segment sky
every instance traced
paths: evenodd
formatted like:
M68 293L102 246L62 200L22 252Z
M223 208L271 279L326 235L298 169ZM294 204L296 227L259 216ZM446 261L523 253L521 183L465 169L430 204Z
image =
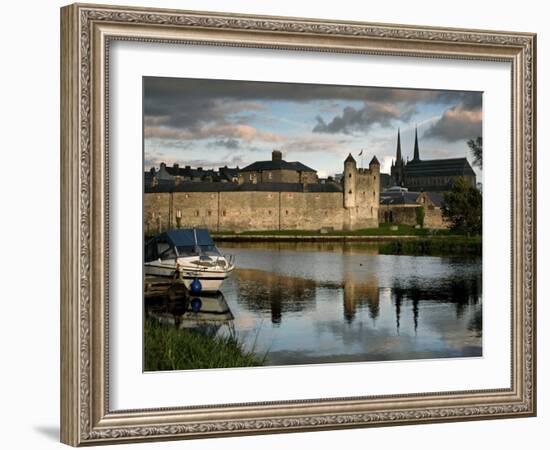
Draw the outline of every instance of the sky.
M415 126L418 130L420 159L467 157L481 180L481 170L472 164L473 159L466 141L482 135L482 92L405 89L400 88L327 85L176 78L143 77L144 135L144 157L145 171L162 163L207 168L245 166L254 162L271 159L272 150L281 150L286 161L299 161L318 171L320 178L343 172L343 161L350 152L360 166L366 167L374 155L379 159L382 172L389 173L396 151L397 130L400 129L402 154L405 159L413 157Z

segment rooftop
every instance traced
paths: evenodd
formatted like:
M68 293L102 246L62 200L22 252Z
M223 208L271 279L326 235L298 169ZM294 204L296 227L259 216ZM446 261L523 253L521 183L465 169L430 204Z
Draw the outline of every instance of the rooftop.
M448 159L440 159L428 160L412 161L408 162L405 169L407 177L424 176L431 176L435 175L440 176L476 176L470 164L466 158L450 158Z
M305 172L315 172L317 171L299 162L289 162L282 160L276 160L258 161L251 164L240 170L243 171L253 171L276 170L291 170Z
M385 205L416 205L418 197L423 193L419 192L399 191L391 191L387 190L380 194L380 204ZM436 207L441 207L443 200L443 194L436 192L424 192L424 194L428 196Z
M156 186L145 185L145 193L191 192L241 192L252 191L275 192L342 192L342 186L336 183L311 184L293 183L259 183L255 184L249 183L240 184L232 183L206 182L197 183L193 182L183 182L177 185L172 182L164 182L160 181Z

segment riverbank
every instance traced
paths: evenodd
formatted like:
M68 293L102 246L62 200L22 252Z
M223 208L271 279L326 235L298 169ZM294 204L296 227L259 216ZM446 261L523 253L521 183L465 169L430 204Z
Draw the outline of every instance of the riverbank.
M220 337L203 334L184 329L161 325L148 319L144 325L144 371L182 370L216 368L244 367L261 366L262 362L252 353L245 351L241 343L233 336Z
M438 229L416 228L412 226L404 225L398 225L382 224L377 228L370 228L355 230L344 231L328 229L318 230L253 230L242 232L223 231L219 232L211 232L213 237L220 240L280 240L284 239L295 240L367 240L378 241L386 239L393 239L397 237L405 239L414 239L418 237L452 237L451 231L444 229Z
M482 244L481 236L469 236L453 234L448 230L436 230L403 225L393 226L384 223L378 228L374 228L349 231L325 230L323 232L304 230L249 231L241 233L229 232L212 233L215 240L221 242L367 242L380 243L381 253L394 254L444 254L449 253L456 254L481 255Z

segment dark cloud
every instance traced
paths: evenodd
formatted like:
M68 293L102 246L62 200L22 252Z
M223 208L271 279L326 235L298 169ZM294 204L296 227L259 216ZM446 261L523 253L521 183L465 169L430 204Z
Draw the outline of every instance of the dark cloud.
M470 93L462 91L451 91L382 87L349 86L317 84L266 82L177 78L144 77L144 97L152 100L146 107L146 114L154 112L148 108L154 108L155 104L160 107L167 101L176 100L180 102L194 99L207 100L231 99L240 101L259 100L275 100L301 102L316 100L362 100L376 102L402 102L406 103L423 102L457 102ZM155 114L161 112L156 109Z
M434 138L449 142L455 142L463 140L474 139L479 136L482 136L482 119L481 94L464 96L462 102L447 109L439 119L427 129L423 136L426 138Z
M374 125L389 126L394 120L409 120L411 116L415 111L415 107L409 106L400 108L393 104L385 103L365 102L364 108L356 109L350 106L345 107L341 115L334 117L328 124L319 116L316 117L317 123L312 131L318 133L342 133L349 134L355 131L364 132Z

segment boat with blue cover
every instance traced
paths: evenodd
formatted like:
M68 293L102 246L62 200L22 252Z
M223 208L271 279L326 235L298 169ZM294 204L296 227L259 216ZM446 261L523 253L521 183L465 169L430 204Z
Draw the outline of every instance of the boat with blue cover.
M194 293L203 292L217 292L224 280L229 277L235 266L235 261L233 255L222 255L216 246L207 229L197 228L190 229L174 229L163 232L148 241L145 245L144 270L146 276L150 276L168 278L182 282L186 288Z

